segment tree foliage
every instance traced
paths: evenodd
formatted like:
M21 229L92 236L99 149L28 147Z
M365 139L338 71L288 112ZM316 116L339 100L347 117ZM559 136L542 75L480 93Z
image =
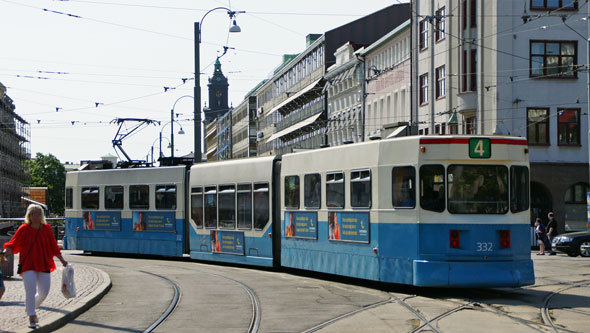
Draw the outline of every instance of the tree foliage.
M31 186L48 187L48 207L49 211L63 216L64 210L65 175L66 171L65 168L57 158L51 154L45 155L38 152L34 159L26 161L26 171L29 177L29 185Z

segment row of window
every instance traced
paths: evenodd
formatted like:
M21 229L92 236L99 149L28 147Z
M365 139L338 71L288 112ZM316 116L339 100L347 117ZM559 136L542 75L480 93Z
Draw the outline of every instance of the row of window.
M410 58L410 46L411 42L409 37L404 37L396 42L390 47L381 51L377 54L367 57L367 61L366 66L367 70L365 74L367 79L379 73L368 69L374 68L379 70L383 70L387 68L392 68L402 62Z
M419 48L421 51L428 48L429 34L429 25L432 23L434 26L434 30L435 42L439 42L445 38L446 13L445 6L437 10L434 18L434 22L431 22L428 17L419 22Z
M578 8L578 0L530 0L530 5L531 9L537 9L544 10L549 9L572 10Z
M516 166L510 167L510 192L508 167L499 165L450 165L447 169L442 165L425 165L420 168L420 208L441 213L447 208L449 212L461 214L506 214L509 208L514 213L526 210L529 206L529 179L527 167ZM304 207L310 209L321 209L321 175L317 173L304 175L303 189L301 189L300 177L296 175L286 176L284 180L284 205L286 209L300 209L300 192L303 191ZM416 172L413 166L392 167L392 207L397 208L416 208ZM350 171L350 206L354 208L371 208L372 200L372 182L371 171L367 169ZM345 208L345 173L340 171L326 173L325 188L326 204L327 208ZM448 192L444 189L448 186Z
M446 96L446 71L445 64L441 66L436 68L435 71L436 86L435 87L435 98L438 99ZM419 101L421 105L429 103L429 76L428 72L419 77L420 90L419 93Z
M558 145L569 146L580 146L580 109L566 108L557 108L557 141ZM550 108L527 108L527 136L529 144L534 145L549 145L550 141L549 128Z
M169 185L155 185L155 202L157 210L172 210L176 209L176 185ZM148 185L130 185L128 195L129 209L149 209L150 193ZM120 210L124 209L124 186L104 186L104 209ZM81 188L81 209L99 209L100 187L96 186L87 186ZM69 209L73 208L73 188L66 188L66 208Z
M273 82L273 97L277 97L286 92L293 86L298 83L324 64L324 45L322 44L308 54L283 75Z
M250 230L253 228L256 230L262 230L269 221L270 208L269 203L269 183L243 183L241 184L207 185L203 187L199 186L191 188L191 218L198 228L212 228L231 229Z

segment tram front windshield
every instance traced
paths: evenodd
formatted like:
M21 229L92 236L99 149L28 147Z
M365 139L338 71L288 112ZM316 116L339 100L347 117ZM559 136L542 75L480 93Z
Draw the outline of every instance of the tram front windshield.
M508 212L509 205L508 182L508 167L500 165L452 165L447 168L448 198L448 209L450 213L465 214L504 214Z

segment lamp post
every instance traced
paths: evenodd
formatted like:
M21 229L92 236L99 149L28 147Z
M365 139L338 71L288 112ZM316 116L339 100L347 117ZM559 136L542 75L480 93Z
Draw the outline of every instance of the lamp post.
M189 95L185 95L180 97L175 101L171 110L171 118L170 122L171 126L171 136L170 134L171 140L171 157L173 160L174 156L174 110L177 102L182 99L185 98L190 97L188 98L192 98L194 97ZM184 134L184 132L181 126L181 131L180 129L179 134Z
M159 153L158 158L160 158L163 156L162 151L161 143L163 138L169 141L169 147L171 146L170 144L170 140L166 137L162 137L162 133L160 132L159 138L156 138L153 142L151 146L150 151L148 151L148 155L146 158L147 161L151 153L151 160L152 166L154 163L154 155L153 157L154 150L154 146L157 140L158 141L159 139Z
M245 11L233 11L225 7L216 7L205 13L200 22L194 22L195 40L195 67L194 108L194 163L201 163L201 98L200 75L200 57L201 29L205 17L210 13L216 10L225 10L231 19L233 19L233 25L230 27L229 32L236 33L241 31L234 18L239 13L245 13Z
M162 133L165 128L166 125L171 124L171 135L170 144L169 148L171 149L171 157L174 158L174 144L173 137L174 133L173 130L173 126L174 122L177 122L180 128L179 132L177 133L181 135L185 133L181 125L178 121L174 120L171 120L162 126L162 130L161 128L159 135L160 143L160 157L162 157L162 149L161 147Z

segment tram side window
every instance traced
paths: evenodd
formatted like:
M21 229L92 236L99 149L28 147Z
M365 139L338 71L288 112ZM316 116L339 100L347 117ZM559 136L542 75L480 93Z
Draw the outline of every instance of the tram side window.
M236 225L235 210L235 200L236 196L235 185L219 185L218 199L219 211L219 224L220 228L235 229Z
M284 204L286 208L299 209L300 195L299 176L285 176L285 186L284 188L285 200Z
M525 166L511 166L510 193L510 198L511 212L515 213L527 210L529 207L529 169Z
M250 230L252 227L252 188L251 184L238 184L237 203L237 223L239 229L245 229Z
M176 209L176 200L177 196L176 191L176 185L156 185L156 209L172 209L172 210Z
M254 184L254 228L257 230L261 230L265 227L269 220L270 211L269 199L270 201L269 183L260 183L258 184Z
M124 191L123 186L105 186L105 196L104 200L105 200L104 204L106 209L123 209L123 205Z
M367 208L371 208L371 175L370 170L362 170L358 171L351 171L351 207Z
M130 209L149 209L149 185L129 185L129 205Z
M328 208L344 208L345 204L345 196L344 173L342 172L335 172L331 173L326 173L326 204Z
M191 189L191 219L199 229L203 227L203 198L202 187L195 187Z
M216 186L206 186L205 189L204 202L204 206L205 228L217 228L217 193Z
M392 203L394 208L415 208L416 193L415 186L415 171L414 167L408 166L403 167L394 167L392 171Z
M420 168L420 205L422 209L438 212L444 211L445 207L445 194L444 173L445 171L443 165L425 165Z
M66 188L65 197L65 208L68 209L72 209L73 207L73 188Z
M98 209L99 207L99 187L83 187L82 189L81 200L81 207L84 209Z
M304 176L304 204L306 208L320 208L321 204L321 178L320 174L308 174Z

